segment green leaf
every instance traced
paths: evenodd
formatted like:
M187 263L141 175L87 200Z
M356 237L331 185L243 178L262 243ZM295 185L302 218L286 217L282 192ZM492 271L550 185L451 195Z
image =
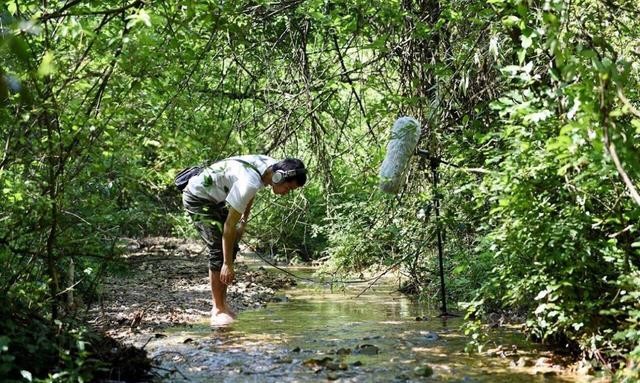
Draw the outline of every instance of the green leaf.
M7 9L12 16L16 16L15 15L17 12L17 2L14 0L10 0L7 5Z
M549 292L549 291L545 289L541 291L540 291L534 299L535 300L539 300L544 298Z
M33 380L32 375L29 371L23 370L20 371L20 372L23 378L30 382Z
M151 26L151 20L149 15L144 9L140 9L137 14L133 14L127 17L128 22L127 24L127 28L131 28L141 22L142 23L146 26L149 27Z
M523 35L521 37L520 35L522 49L523 48L526 49L530 47L533 43L532 37Z
M451 272L454 274L459 274L463 272L466 268L464 265L459 265Z
M26 42L18 36L9 39L9 48L17 58L18 57L23 64L29 64L30 58L28 46Z
M532 122L534 123L546 120L548 118L554 114L551 111L547 110L542 110L537 112L529 114L524 117L524 121L528 122Z
M521 19L518 17L514 15L510 15L502 19L502 21L503 25L508 26L506 27L516 26L520 23Z
M151 20L149 15L144 9L140 9L139 13L138 14L139 19L148 27L151 27Z
M38 69L38 76L43 77L51 75L56 72L56 68L54 62L54 57L51 52L47 51L44 55Z
M0 336L0 353L5 352L7 352L9 348L8 346L10 342L10 338L6 336Z
M8 100L9 96L9 91L4 80L4 78L0 77L0 103L4 102L4 101Z
M526 56L526 49L520 49L519 51L518 49L517 55L519 63L522 64L524 63Z
M534 312L535 314L539 314L543 312L547 309L547 304L540 304L536 309Z

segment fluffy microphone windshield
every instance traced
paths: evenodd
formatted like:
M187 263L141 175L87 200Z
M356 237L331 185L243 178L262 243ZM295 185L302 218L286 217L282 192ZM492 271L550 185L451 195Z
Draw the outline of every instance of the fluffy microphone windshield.
M391 138L387 146L386 155L380 169L380 182L379 186L382 191L386 193L396 194L399 190L402 182L403 174L407 167L409 160L413 153L417 145L421 133L420 125L413 117L401 117L395 121L391 131Z

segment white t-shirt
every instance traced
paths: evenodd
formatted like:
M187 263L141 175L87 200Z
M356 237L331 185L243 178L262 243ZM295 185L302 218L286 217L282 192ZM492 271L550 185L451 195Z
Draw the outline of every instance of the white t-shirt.
M264 185L260 179L268 167L276 163L275 159L262 155L245 155L230 158L217 162L207 167L197 176L191 178L186 187L187 191L197 197L217 203L225 201L238 212L244 213L248 203ZM259 171L260 175L253 168L242 162L234 159L239 159L253 165Z

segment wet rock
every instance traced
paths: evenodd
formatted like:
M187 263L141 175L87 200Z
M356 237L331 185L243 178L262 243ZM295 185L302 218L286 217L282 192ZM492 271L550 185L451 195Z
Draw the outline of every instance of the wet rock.
M577 374L585 376L586 375L594 375L595 373L595 369L592 363L586 360L582 360L580 361L574 365L574 369Z
M541 357L536 360L535 365L537 367L551 367L553 362L552 362L551 358L545 357Z
M282 364L289 364L293 362L293 359L287 356L282 356L284 357L277 358L275 361L275 363Z
M375 355L379 353L379 347L369 344L362 344L364 345L360 345L356 348L355 353L365 355Z
M486 356L491 357L498 357L505 358L506 354L504 346L500 345L498 347L491 349L487 350L485 353Z
M231 368L232 369L241 371L244 366L244 362L239 360L235 360L226 364L226 366Z
M314 366L319 366L323 367L327 365L327 363L333 362L333 359L329 357L325 357L321 359L311 358L304 361L303 360L303 365L311 367Z
M522 368L525 367L531 367L534 365L533 361L528 358L524 357L520 357L516 362L515 360L515 366L518 367Z
M361 339L366 340L379 339L382 337L379 335L374 335L376 336L370 336L364 337Z
M420 333L423 337L424 340L431 342L435 341L439 339L439 335L433 332L429 331L420 331Z
M333 373L328 373L327 375L327 379L330 381L334 381L339 379L341 377L337 374Z
M325 364L325 366L326 368L331 371L336 371L341 369L339 363L336 363L332 361L330 361Z
M351 354L351 349L347 348L341 348L336 351L337 356L338 355L346 355Z
M591 366L586 366L582 367L577 370L576 369L577 374L585 376L586 375L594 375L595 373L595 371L593 367Z
M429 377L433 375L433 368L427 365L422 365L424 366L418 366L414 368L414 373L416 376L423 377Z
M496 328L500 327L504 325L505 319L504 315L499 314L494 312L489 314L487 320L488 325L492 328Z

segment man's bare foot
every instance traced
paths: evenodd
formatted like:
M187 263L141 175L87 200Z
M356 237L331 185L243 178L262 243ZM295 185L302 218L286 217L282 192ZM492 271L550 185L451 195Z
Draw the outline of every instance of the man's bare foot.
M221 312L223 312L229 315L234 319L236 319L237 315L237 314L234 310L227 306L227 307L225 310L221 311L214 307L211 311L211 315L212 317Z
M211 316L211 326L224 326L230 324L234 321L234 318L228 313L224 312L220 312L216 314Z
M226 309L221 311L219 310L215 307L212 308L211 313L212 317L218 313L223 312L227 313L229 315L234 319L236 319L237 315L237 314L231 307L227 305Z

